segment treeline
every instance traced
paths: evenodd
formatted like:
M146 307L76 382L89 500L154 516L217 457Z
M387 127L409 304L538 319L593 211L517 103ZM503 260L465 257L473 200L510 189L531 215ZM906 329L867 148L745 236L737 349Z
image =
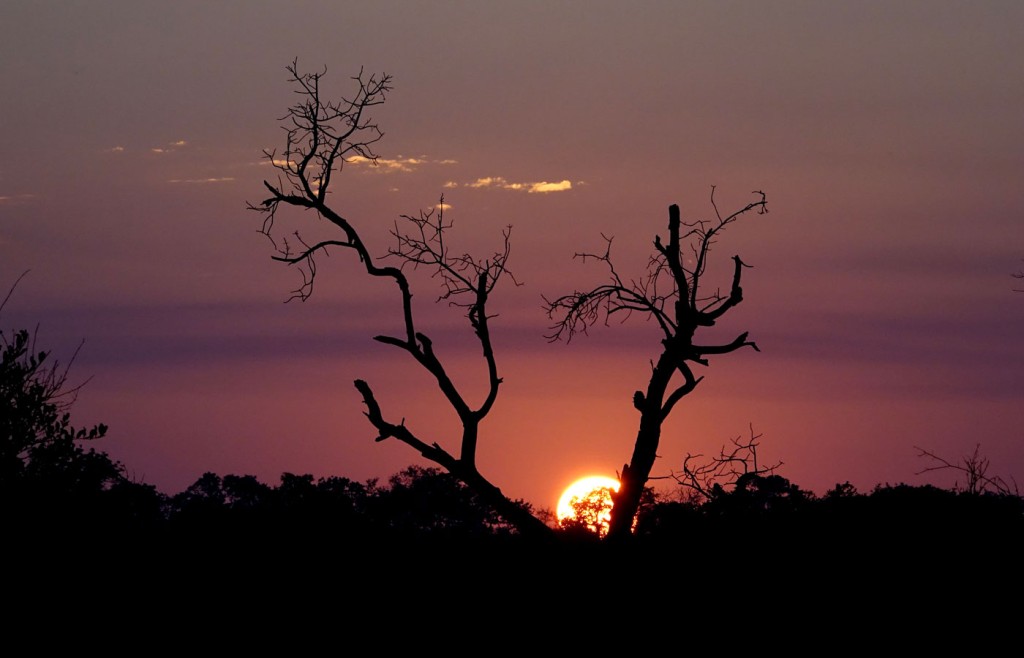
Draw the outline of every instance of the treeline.
M251 476L205 474L183 492L170 496L129 478L122 465L90 445L105 435L106 426L77 429L71 425L69 409L76 389L66 386L67 372L44 351L37 351L30 332L0 333L0 413L0 525L14 540L51 537L240 538L279 542L298 542L316 539L344 545L447 540L517 541L515 530L464 485L439 469L411 466L386 481L358 482L342 477L283 474L275 486ZM752 473L688 499L669 500L647 491L636 522L637 541L687 546L734 545L756 539L762 547L771 543L831 546L858 544L877 546L1011 542L1024 535L1024 500L1014 492L944 490L931 486L885 485L863 494L844 483L818 497L774 473ZM553 539L572 545L596 544L597 535L583 523L561 528ZM537 513L555 525L549 511L530 510Z
M301 541L324 540L352 546L380 541L515 540L516 531L464 485L440 469L411 466L382 482L284 473L277 484L267 484L250 475L222 475L207 473L178 495L165 495L149 485L129 481L120 465L100 451L80 451L72 469L49 468L45 474L4 480L2 505L5 527L41 535L201 537ZM842 541L887 546L936 542L954 543L1024 537L1024 499L1014 494L957 492L932 486L884 485L862 494L846 483L818 496L777 475L751 475L710 497L672 500L648 490L636 522L635 537L641 543L686 544L695 541L728 543L736 540L785 543ZM555 536L573 546L597 542L598 536L584 524L566 524ZM552 514L540 511L554 525Z

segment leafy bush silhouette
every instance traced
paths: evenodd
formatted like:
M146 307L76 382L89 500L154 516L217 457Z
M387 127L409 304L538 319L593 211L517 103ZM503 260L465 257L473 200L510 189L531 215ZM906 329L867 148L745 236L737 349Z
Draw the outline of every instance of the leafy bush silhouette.
M98 531L115 527L130 528L158 523L161 513L161 498L153 487L129 481L125 476L123 466L104 453L86 445L106 435L107 427L101 423L85 429L72 426L70 409L81 386L70 386L68 382L69 366L61 366L50 352L37 348L35 335L24 329L0 332L0 511L7 525L38 531L61 532L73 529ZM11 297L12 288L0 306L0 312Z

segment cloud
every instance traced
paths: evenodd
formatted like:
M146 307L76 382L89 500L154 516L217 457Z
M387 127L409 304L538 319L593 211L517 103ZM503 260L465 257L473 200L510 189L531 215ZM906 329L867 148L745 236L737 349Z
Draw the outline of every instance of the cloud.
M467 184L468 187L475 188L480 188L494 186L503 186L507 184L506 178L498 177L488 177L484 178L479 178L475 181Z
M103 150L103 152L114 153L120 153L126 150L124 146L118 145L113 147Z
M443 184L442 188L450 189L458 187L458 183L454 181L447 181Z
M0 195L0 204L7 205L16 205L35 198L35 194L19 194L17 195Z
M235 177L220 177L218 178L186 179L172 179L167 182L171 183L196 184L206 184L213 183L230 182L235 180Z
M435 204L434 208L439 209L443 211L452 208L451 204L445 203L438 203L440 204Z
M449 159L439 160L431 160L427 156L413 157L407 157L399 155L395 158L378 158L374 161L368 158L361 156L354 156L346 159L347 163L356 165L369 164L378 168L378 173L390 173L397 172L408 173L413 171L420 166L432 164L446 165L457 164L456 160Z
M282 158L274 158L272 159L266 158L255 162L248 163L249 165L268 166L274 165L273 166L281 168L286 167L294 170L298 164L296 161Z
M529 193L545 193L572 190L572 183L568 180L563 180L557 183L547 182L539 182L530 184Z
M546 193L572 190L572 183L568 180L563 180L559 182L550 182L546 181L536 182L510 182L503 177L484 177L465 185L472 188L493 188L517 191L525 191L529 193ZM451 184L452 188L458 184Z
M187 145L187 141L181 139L168 143L168 148L154 147L149 150L153 153L162 154L175 152L179 148Z

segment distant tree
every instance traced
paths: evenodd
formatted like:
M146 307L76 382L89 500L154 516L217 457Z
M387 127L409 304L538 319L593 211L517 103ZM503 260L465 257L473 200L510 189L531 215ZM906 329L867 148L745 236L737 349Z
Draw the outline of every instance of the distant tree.
M219 489L218 496L221 502L236 512L262 511L273 497L273 491L271 487L259 481L255 476L249 475L240 476L236 475L227 475L222 478Z
M494 406L501 382L490 336L490 296L501 280L516 281L507 267L510 249L509 230L504 231L502 246L487 259L451 252L444 236L453 225L443 217L443 200L436 210L402 217L402 225L391 232L396 242L385 254L395 265L378 265L378 257L370 252L354 222L328 200L335 174L354 158L376 163L374 145L384 134L370 116L371 109L384 102L392 81L387 74L354 77L356 93L350 98L333 101L322 95L321 85L325 72L303 73L295 61L287 68L299 99L284 115L285 146L282 151L265 151L266 159L278 172L278 180L263 182L270 197L249 207L264 215L262 232L270 238L277 252L273 259L299 267L303 281L291 297L305 301L312 293L320 257L332 250L352 251L369 276L389 280L395 285L402 314L402 328L394 335L376 335L375 340L404 351L432 377L462 426L458 452L451 453L438 442L427 443L404 420L396 423L386 418L368 382L356 379L355 385L366 406L366 416L377 431L377 441L394 438L416 449L423 457L438 464L471 489L524 534L549 535L550 529L518 503L508 498L477 469L476 459L481 424ZM488 383L483 399L474 404L455 384L428 335L418 326L413 310L411 286L403 266L428 269L443 285L440 299L464 311L481 350ZM285 207L310 211L340 230L340 238L307 243L296 231L291 238L278 236L275 225Z
M206 472L198 480L183 491L173 496L170 502L171 508L170 521L175 529L191 531L225 530L229 516L228 496L224 490L223 479L213 472Z
M779 475L766 475L754 473L749 473L739 477L730 496L734 504L739 500L739 507L750 511L763 512L776 512L793 509L801 504L814 498L812 493L801 489L786 478Z
M755 200L725 216L719 211L713 186L711 194L712 219L682 222L678 205L669 206L668 240L655 236L654 251L646 273L638 279L625 279L618 272L611 258L611 238L603 236L606 242L604 253L578 253L577 258L584 262L592 260L602 263L608 270L609 280L602 285L546 300L548 314L555 322L548 338L568 342L597 322L637 314L654 320L662 332L661 348L645 390L637 390L633 396L633 405L640 415L639 428L631 459L623 467L610 521L609 538L614 539L629 534L657 455L663 423L680 400L694 391L703 378L694 373L693 366L708 366L708 357L729 353L744 347L758 348L745 331L730 343L703 345L695 342L697 330L712 326L742 300L741 276L746 264L737 256L733 256L733 275L728 294L722 294L719 289L710 290L705 279L712 247L725 229L747 213L765 214L767 210L765 193L754 191ZM672 383L677 374L682 382Z
M572 516L560 520L560 528L568 530L584 530L590 533L603 537L607 535L610 517L610 503L614 494L614 489L610 487L598 487L583 495L572 499L569 504L573 512Z
M483 538L509 534L514 529L487 501L453 475L432 467L410 466L390 478L387 486L377 490L370 501L371 516L376 523L383 523L388 531L434 538L472 537ZM516 501L526 513L530 513L530 507L521 501Z
M964 478L963 485L959 480L954 483L953 491L961 491L971 495L978 495L988 492L1003 495L1020 496L1019 489L1016 483L1012 478L1009 482L999 475L989 475L990 460L981 453L980 444L976 444L972 454L964 455L959 461L951 461L938 455L932 451L917 447L919 457L927 459L931 464L917 473L920 474L939 471L952 472Z

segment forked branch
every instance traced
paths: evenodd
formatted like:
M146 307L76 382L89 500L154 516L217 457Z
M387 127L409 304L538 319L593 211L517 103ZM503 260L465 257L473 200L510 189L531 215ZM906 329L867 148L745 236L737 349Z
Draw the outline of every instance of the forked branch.
M575 257L583 262L594 260L604 263L608 269L609 281L590 290L578 291L552 299L544 298L546 311L553 322L546 337L551 341L564 340L568 342L601 320L607 324L613 315L622 314L624 320L634 313L643 314L657 322L668 339L678 335L681 330L691 332L696 326L710 326L743 299L741 281L743 269L750 267L737 256L733 256L734 270L728 294L723 296L718 290L708 293L703 291L702 284L711 249L722 231L747 213L767 214L766 197L762 191L754 191L757 199L725 217L719 212L713 186L711 194L711 203L716 216L715 220L700 220L689 223L681 221L678 206L670 206L669 236L666 244L659 235L654 240L655 251L643 276L627 283L618 273L611 259L612 238L602 235L606 243L605 253L577 253ZM691 252L694 262L692 268L685 265L684 250Z

